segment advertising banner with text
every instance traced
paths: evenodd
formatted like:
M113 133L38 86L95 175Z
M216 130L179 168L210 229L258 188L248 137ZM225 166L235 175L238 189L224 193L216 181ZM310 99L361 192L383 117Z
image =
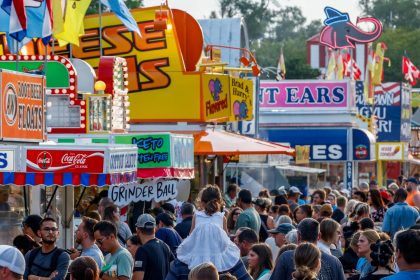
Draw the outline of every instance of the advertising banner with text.
M0 73L1 87L1 121L0 138L7 141L36 142L40 142L46 139L45 128L44 108L45 92L45 80L43 76L38 76L21 73L2 70Z
M316 80L286 81L260 81L259 102L260 110L284 109L289 110L308 110L312 109L318 110L320 109L327 110L348 108L354 105L351 84L349 81L324 81Z

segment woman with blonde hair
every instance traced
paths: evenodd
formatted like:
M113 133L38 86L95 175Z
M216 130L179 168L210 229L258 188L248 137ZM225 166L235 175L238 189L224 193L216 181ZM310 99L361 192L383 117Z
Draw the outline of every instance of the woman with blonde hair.
M296 270L292 274L293 280L312 280L317 279L317 275L321 268L321 252L314 244L305 242L299 245L296 249L294 253L294 259Z
M216 268L213 264L209 262L205 262L195 267L190 271L188 276L188 280L218 280L219 278L218 272Z
M248 254L249 268L249 273L254 280L266 280L270 279L271 275L271 271L274 267L273 262L273 258L271 250L265 243L261 243L257 244L254 244L251 248Z
M372 261L371 256L371 245L376 243L379 239L380 241L380 236L375 230L369 229L370 230L361 231L360 236L357 243L357 255L361 258L365 258L367 261L361 266L360 271L360 278L364 277L368 274L373 271L374 268L372 267L371 262Z

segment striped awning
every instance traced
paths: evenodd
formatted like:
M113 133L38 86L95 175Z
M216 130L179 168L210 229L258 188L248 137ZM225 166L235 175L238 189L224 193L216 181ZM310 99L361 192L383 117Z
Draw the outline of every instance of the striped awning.
M56 185L63 186L95 186L126 185L132 184L137 182L137 172L112 173L110 174L86 173L76 173L70 172L58 173L47 172L43 173L27 172L0 172L0 184L7 185L11 184L21 186L29 185L34 186L52 186Z

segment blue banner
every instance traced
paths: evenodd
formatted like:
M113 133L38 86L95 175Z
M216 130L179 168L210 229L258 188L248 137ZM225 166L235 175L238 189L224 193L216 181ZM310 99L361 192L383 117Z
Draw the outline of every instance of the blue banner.
M411 128L410 121L410 92L408 88L402 87L401 83L398 82L384 83L380 86L375 87L374 100L374 107L366 101L363 93L364 89L363 82L357 80L356 85L356 104L359 115L365 118L371 118L373 113L376 117L375 123L377 132L377 142L400 142L409 141Z

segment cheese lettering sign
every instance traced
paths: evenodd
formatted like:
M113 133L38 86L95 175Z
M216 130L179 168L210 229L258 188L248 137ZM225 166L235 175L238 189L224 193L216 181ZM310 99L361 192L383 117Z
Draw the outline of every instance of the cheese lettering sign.
M45 131L44 106L45 92L45 80L43 76L38 76L6 71L4 70L0 72L1 78L1 86L2 100L1 113L2 117L1 136L4 140L17 141L21 141L40 142L46 138Z
M108 192L108 196L116 205L121 206L126 206L132 202L145 201L152 201L159 202L164 200L168 200L176 198L178 194L177 188L178 180L158 180L136 185L126 186L111 186Z
M349 82L345 81L303 81L283 81L279 82L269 81L261 81L259 95L260 109L321 109L329 109L346 108L352 105L349 98Z

